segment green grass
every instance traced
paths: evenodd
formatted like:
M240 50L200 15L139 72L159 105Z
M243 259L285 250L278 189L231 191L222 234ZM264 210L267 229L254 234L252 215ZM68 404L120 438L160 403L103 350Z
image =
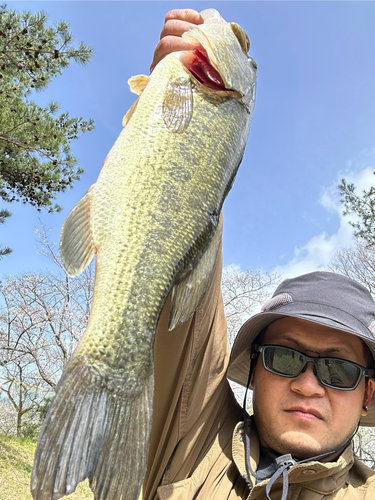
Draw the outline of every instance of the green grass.
M34 454L36 446L36 442L29 439L3 435L0 434L0 500L32 500L30 489L30 478ZM90 489L87 480L78 486L76 492L68 497L71 500L92 500L94 497Z

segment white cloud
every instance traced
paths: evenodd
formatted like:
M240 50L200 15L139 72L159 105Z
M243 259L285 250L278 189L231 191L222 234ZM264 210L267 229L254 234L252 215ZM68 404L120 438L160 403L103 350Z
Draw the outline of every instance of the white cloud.
M336 233L329 235L324 232L311 238L306 244L294 249L294 256L286 265L278 266L273 270L281 274L283 279L318 270L324 270L336 253L340 250L351 245L353 241L353 229L349 223L350 218L342 216L342 211L343 207L340 201L340 197L337 186L343 176L348 182L356 184L357 193L361 193L364 189L368 189L374 182L374 168L369 166L363 167L359 171L357 163L357 169L345 172L329 187L325 189L321 197L320 202L330 213L337 213L339 220L339 225Z

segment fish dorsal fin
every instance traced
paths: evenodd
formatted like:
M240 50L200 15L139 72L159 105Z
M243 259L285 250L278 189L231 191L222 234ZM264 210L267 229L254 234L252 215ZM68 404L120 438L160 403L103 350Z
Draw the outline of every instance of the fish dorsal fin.
M135 75L137 76L130 77L128 81L129 86L131 91L132 92L140 96L146 87L150 80L150 76L144 75Z
M123 127L125 127L134 113L136 109L138 104L139 98L136 99L136 100L129 109L124 116L122 122Z
M170 80L166 88L162 108L162 115L167 128L172 132L179 133L183 133L188 127L193 114L193 97L192 86L190 78L181 78Z
M220 226L218 226L208 247L195 268L192 272L188 274L185 278L174 286L172 293L171 309L169 319L169 330L174 329L178 324L183 323L189 319L198 307L206 292L210 284L213 270L217 255L221 237L221 233Z
M94 186L90 186L85 195L69 213L62 227L60 239L60 254L67 273L71 276L75 276L79 274L85 269L92 259L96 251L93 239L91 224L91 208L92 190Z

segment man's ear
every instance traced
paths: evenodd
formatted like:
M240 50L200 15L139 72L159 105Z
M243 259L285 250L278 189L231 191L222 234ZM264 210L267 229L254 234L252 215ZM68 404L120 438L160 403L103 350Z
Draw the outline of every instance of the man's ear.
M365 392L364 405L369 406L371 402L375 389L375 379L371 377L367 380L366 388ZM363 409L361 414L364 416L367 414L367 411Z
M251 357L251 375L249 387L252 391L253 390L255 374L255 371L258 357L256 353L254 353Z
M252 390L253 390L254 380L255 373L254 375L255 370L253 370L252 376L251 376L249 388Z

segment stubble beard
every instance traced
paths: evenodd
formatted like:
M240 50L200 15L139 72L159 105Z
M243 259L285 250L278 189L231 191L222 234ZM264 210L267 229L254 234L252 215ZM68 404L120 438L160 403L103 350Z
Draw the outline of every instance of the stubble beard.
M344 446L354 433L356 429L351 429L343 438L335 440L332 437L328 429L320 434L319 439L315 436L319 432L318 428L314 433L307 425L305 430L301 426L293 430L289 428L284 430L277 427L277 416L273 417L273 423L267 422L263 419L258 419L255 400L254 402L254 419L257 429L261 445L275 451L281 455L287 454L291 454L293 458L302 460L316 457L323 454L331 452L335 452Z

